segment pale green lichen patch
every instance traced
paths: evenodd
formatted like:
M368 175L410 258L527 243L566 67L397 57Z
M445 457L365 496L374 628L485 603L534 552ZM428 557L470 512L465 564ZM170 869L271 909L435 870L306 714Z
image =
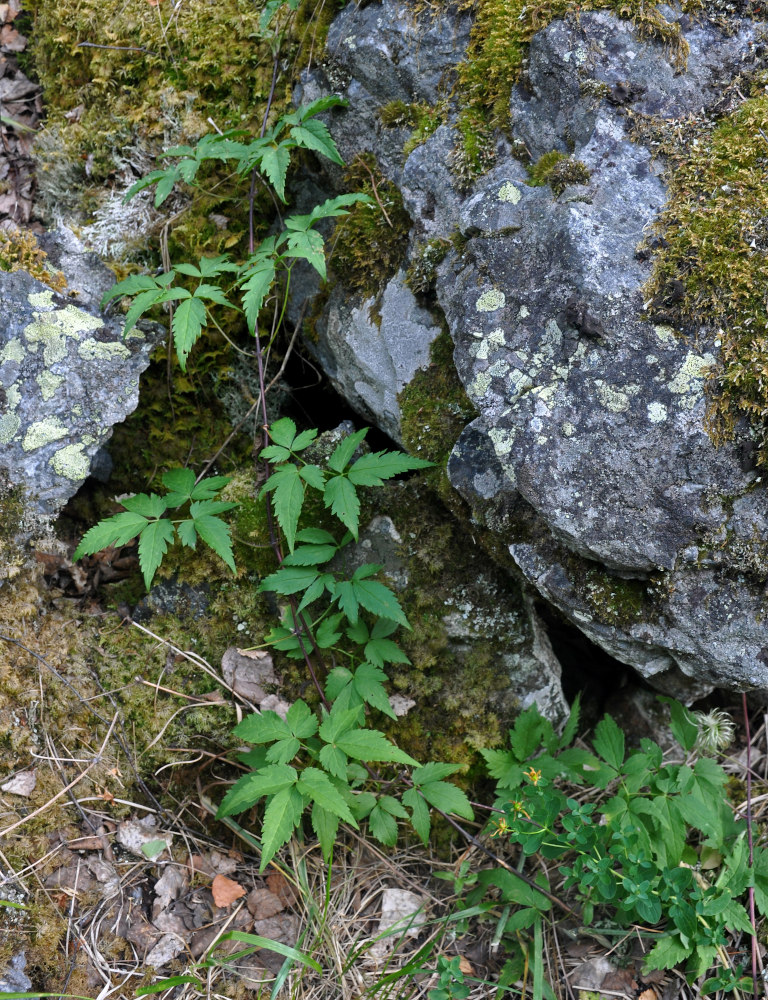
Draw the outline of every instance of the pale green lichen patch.
M489 432L489 437L493 443L497 455L502 456L508 455L512 450L517 432L513 429L493 428Z
M660 423L666 421L668 413L667 408L665 405L657 401L653 401L647 405L647 412L649 420L653 423Z
M76 481L86 478L90 469L90 463L88 458L83 452L84 444L76 444L63 447L50 459L50 464L57 473L71 480Z
M90 331L104 327L101 320L74 306L70 305L62 309L58 309L51 312L37 315L35 320L24 329L24 337L31 350L36 351L39 345L43 346L44 361L47 367L64 359L68 352L66 337L76 337L81 333ZM43 296L49 293L38 293Z
M45 370L36 376L36 381L40 389L43 400L47 401L53 397L60 386L64 381L64 377Z
M27 430L22 445L24 451L30 451L38 449L54 441L59 440L67 435L68 430L57 418L53 417L31 424Z
M667 325L654 325L654 331L659 340L664 343L671 344L675 342L675 332L673 328Z
M47 289L37 293L29 293L28 300L34 309L51 310L55 308L53 301L53 290Z
M468 387L467 392L471 400L481 401L491 386L492 382L491 376L484 372L477 374L475 378Z
M481 312L494 312L504 307L506 300L505 293L497 289L490 289L482 294L476 301L476 311Z
M7 361L14 361L20 363L24 360L25 354L25 350L20 340L16 339L11 339L5 346L0 354L0 363Z
M498 190L498 201L506 203L517 204L521 198L521 191L511 182L507 182Z
M595 387L597 396L601 404L607 409L615 413L625 412L629 409L630 401L628 394L612 387L607 384L602 380L595 380Z
M102 342L91 339L82 342L78 348L78 354L85 360L100 360L111 361L130 358L130 350L120 343L116 342Z
M567 421L562 424L562 430L563 434L567 437L571 437L575 434L576 430L575 426L571 422Z
M715 362L714 356L710 352L701 356L689 351L686 357L674 378L669 384L670 391L676 394L701 394L703 382L710 372Z
M11 442L18 432L21 425L21 421L17 414L10 412L0 416L0 443L7 444Z

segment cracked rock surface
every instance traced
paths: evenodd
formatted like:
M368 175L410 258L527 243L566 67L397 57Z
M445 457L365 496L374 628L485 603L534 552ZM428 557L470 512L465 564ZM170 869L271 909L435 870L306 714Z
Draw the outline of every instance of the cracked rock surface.
M451 480L487 527L501 534L525 579L592 640L660 687L689 699L713 686L768 688L768 646L764 626L768 564L768 502L757 472L740 459L740 442L716 449L706 431L705 377L718 355L717 331L705 325L684 335L646 314L642 290L654 262L637 248L666 202L665 165L630 127L642 115L683 122L716 106L735 77L759 68L758 24L734 18L728 31L675 13L690 51L683 71L660 42L639 35L631 23L606 12L581 12L580 17L552 23L532 39L525 85L514 90L509 115L516 148L527 147L533 161L554 149L580 163L576 182L534 188L507 140L498 139L495 167L464 191L450 174L450 153L459 141L452 118L404 160L393 151L393 131L382 129L377 110L394 99L413 101L430 97L465 51L468 24L449 16L402 33L403 5L386 1L342 12L329 35L329 66L306 81L303 100L334 89L351 102L329 120L345 159L360 149L373 150L385 175L399 185L412 220L411 253L418 241L461 234L463 248L449 252L437 272L436 295L454 342L456 369L479 415L458 441L448 467ZM386 382L368 384L367 393L382 398L398 391L390 370ZM337 323L336 337L356 349L355 321ZM386 344L397 326L383 315L378 334ZM389 415L379 424L392 433Z
M0 273L0 301L4 321L0 330L0 511L9 496L22 492L22 515L14 505L16 522L15 541L17 545L44 533L45 529L101 459L101 449L111 435L113 426L134 410L138 402L139 375L147 368L154 339L136 330L122 340L122 316L104 317L96 305L103 291L114 282L110 272L67 231L45 236L51 258L64 267L76 258L78 267L69 272L70 285L61 295L24 272Z

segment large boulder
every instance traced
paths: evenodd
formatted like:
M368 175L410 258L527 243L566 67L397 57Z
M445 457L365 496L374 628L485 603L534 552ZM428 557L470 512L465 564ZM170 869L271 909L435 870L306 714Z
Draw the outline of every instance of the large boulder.
M678 23L682 42L673 48L604 10L552 23L532 39L524 87L514 89L511 106L512 142L498 138L495 167L467 189L450 174L451 150L460 143L454 117L399 163L375 112L413 86L411 101L423 96L410 64L427 65L426 80L449 74L447 50L422 45L433 22L393 41L403 17L402 6L388 0L363 8L346 8L329 36L338 87L351 104L330 121L347 159L360 147L376 152L383 172L398 184L413 221L411 248L437 237L454 243L437 270L436 295L454 342L456 370L479 414L457 444L448 468L451 480L490 530L500 532L524 578L592 640L663 688L691 698L711 686L768 687L768 645L764 629L768 507L760 475L743 459L751 450L746 439L717 449L707 433L705 383L720 346L716 330L705 325L687 337L647 313L642 288L652 274L653 256L637 249L667 200L664 163L633 123L647 117L682 123L715 107L732 81L760 67L762 49L753 22L731 18L727 25L692 19L665 7L665 16ZM548 184L531 187L529 170L511 154L524 149L534 164L547 154L556 168ZM454 40L450 58L459 60L467 40L466 22L445 16L439 29ZM317 72L305 85L310 97L331 87L328 78ZM390 328L381 316L380 337L387 343ZM397 393L392 379L375 391Z
M50 261L67 269L71 280L64 292L58 292L23 271L0 272L0 305L4 318L0 334L0 510L5 540L17 549L32 538L44 536L52 520L90 474L94 462L108 462L102 450L114 426L134 410L138 402L139 376L146 369L155 339L135 329L124 341L120 315L105 319L97 305L103 292L115 281L110 271L74 239L72 233L62 232L46 238Z

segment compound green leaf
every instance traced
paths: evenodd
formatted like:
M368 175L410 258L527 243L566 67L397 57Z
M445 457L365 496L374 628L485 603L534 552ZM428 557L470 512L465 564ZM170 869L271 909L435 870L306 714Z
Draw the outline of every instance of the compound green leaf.
M364 608L371 613L397 622L407 628L411 627L394 593L385 585L373 580L365 579L361 580L353 578L352 585L357 602Z
M140 567L144 578L145 585L148 590L156 571L160 564L169 544L173 543L174 535L174 528L171 522L165 518L148 523L142 531L139 537L138 551Z
M298 739L291 737L286 739L280 740L274 743L268 748L266 757L268 762L279 764L286 764L294 759L300 748L300 743Z
M315 633L315 640L319 649L327 649L333 647L341 637L341 633L337 627L343 615L340 613L324 619L318 627Z
M605 716L597 725L593 742L594 749L599 756L618 771L622 767L625 756L625 739L624 734L609 714Z
M148 523L147 518L137 513L131 512L122 512L98 523L86 532L73 554L72 559L76 561L86 554L93 554L112 545L119 546L125 544L142 532Z
M693 715L687 708L677 701L671 698L663 696L657 696L658 700L667 704L670 710L670 727L675 738L684 750L689 753L695 745L698 737L699 729Z
M236 568L233 554L230 530L229 526L219 518L208 514L194 516L195 529L204 542L209 545L235 574ZM197 505L193 504L191 514L195 514L194 507Z
M293 785L298 778L295 769L286 765L273 764L256 773L248 774L238 780L226 794L217 812L217 818L238 814L250 808L263 797L274 794Z
M647 956L643 968L644 973L655 970L671 969L683 962L691 952L691 948L684 946L677 936L669 935L664 935L657 942Z
M338 550L336 545L301 545L283 559L283 566L316 566L326 562L333 558Z
M317 271L321 278L325 281L327 276L324 249L324 240L321 234L313 230L305 232L290 232L287 238L287 248L284 254L285 257L304 259Z
M290 551L294 548L296 531L304 499L304 485L300 477L298 469L293 464L286 464L273 474L267 482L266 487L272 494L272 502L275 515L286 538Z
M359 612L359 607L354 586L351 581L339 581L335 586L334 594L339 607L344 613L351 624L354 625L358 622Z
M275 443L291 450L294 441L297 435L297 428L295 422L290 418L284 417L279 419L269 426L268 430L270 439Z
M489 775L497 781L499 789L516 789L522 784L522 769L512 752L500 750L482 749L479 751L485 760Z
M320 804L324 809L357 828L357 824L347 804L337 789L333 785L324 771L313 767L307 767L299 775L298 788L307 795L312 801Z
M379 806L394 817L408 820L409 816L406 810L399 800L392 796L388 795L379 795L378 802Z
M324 501L326 508L330 508L332 513L349 529L356 541L358 536L360 504L354 485L344 476L336 476L328 481L325 485Z
M163 498L153 493L152 495L140 494L124 498L120 501L125 509L134 513L139 514L147 518L159 518L167 511L167 503L166 498Z
M294 736L287 722L271 710L266 710L259 713L255 713L246 717L234 728L233 733L245 741L255 744L264 744Z
M261 310L265 299L274 281L276 272L274 260L270 258L260 260L249 267L243 285L244 292L243 299L243 308L248 326L252 334L255 332L259 314Z
M440 781L461 769L462 765L436 762L429 762L415 769L414 769L411 776L414 783L417 787L428 782Z
M334 743L352 758L367 762L381 762L400 763L418 766L418 762L412 757L394 745L380 731L365 729L358 729L345 732L335 738Z
M275 794L266 807L262 829L262 858L259 871L263 871L278 849L288 842L295 828L299 824L304 808L304 801L300 792L294 786L285 788Z
M194 486L191 492L191 499L196 500L201 500L212 499L225 486L230 482L231 477L227 476L213 476L204 478Z
M411 811L410 820L414 829L424 845L428 846L431 821L429 808L423 797L414 787L403 792L402 801Z
M303 700L299 699L291 705L286 715L285 723L293 734L297 739L307 739L315 734L318 728L318 720L307 704Z
M101 302L102 310L112 299L127 296L132 296L142 292L153 291L158 291L158 286L156 280L152 277L145 275L132 275L114 285L103 295Z
M344 437L334 450L328 461L328 466L333 472L342 473L357 449L367 434L368 428L364 428Z
M286 567L278 570L261 581L259 587L260 591L272 591L287 596L306 589L319 577L315 567Z
M323 491L325 487L325 474L318 466L310 464L301 467L300 472L301 477L310 485L319 491Z
M393 846L397 841L397 823L394 817L384 809L377 803L371 811L368 817L369 830L373 837L386 846Z
M444 781L434 781L420 784L420 790L427 802L435 808L443 812L456 815L469 820L474 818L473 810L465 793L457 787Z
M194 550L196 548L197 534L194 521L190 519L176 522L176 528L179 539L183 545Z
M344 752L330 744L326 744L321 749L319 753L319 760L327 772L342 780L346 780L348 759Z
M304 528L297 533L296 540L300 542L316 545L331 544L336 545L335 540L332 534L324 529L314 528Z
M364 662L355 671L353 683L356 691L365 702L393 719L396 718L383 683L388 679L384 671L370 663Z
M547 736L554 736L551 724L540 715L536 706L532 705L518 716L510 733L510 743L517 760L521 762L525 761L545 744Z
M325 689L325 693L328 700L333 702L337 699L343 688L350 684L353 678L351 671L345 667L337 666L330 671L326 680Z
M327 714L319 728L319 735L324 742L332 744L337 743L340 736L359 726L363 716L363 710L359 707L348 709L343 709L334 704L331 708L330 713Z
M434 464L423 459L413 457L402 452L380 451L361 456L349 469L348 476L355 485L364 486L381 486L384 480L408 471L430 467Z
M376 666L382 667L384 663L402 663L407 664L411 661L395 642L386 638L377 638L369 640L365 647L365 656L368 661Z
M198 286L194 293L193 298L207 301L211 301L229 308L235 308L219 287L214 285L203 283Z
M312 827L319 841L324 860L329 864L331 860L340 820L338 816L322 807L316 800L312 808L311 819Z
M285 182L290 159L289 149L286 144L281 143L275 147L267 148L262 154L259 167L261 172L266 175L281 200L285 203Z
M312 150L324 156L338 165L343 165L343 161L327 128L323 123L315 119L308 119L300 126L296 126L291 129L290 134L298 146Z
M198 298L190 297L181 302L174 311L172 322L172 328L176 352L182 371L186 371L186 361L193 346L199 338L207 319L206 309L202 301Z
M190 468L174 468L166 471L161 478L162 483L170 492L164 497L167 507L179 506L190 498L195 484L195 474Z
M239 269L237 265L230 261L228 255L221 255L210 257L202 257L199 262L201 274L206 277L215 277L222 273L236 273Z

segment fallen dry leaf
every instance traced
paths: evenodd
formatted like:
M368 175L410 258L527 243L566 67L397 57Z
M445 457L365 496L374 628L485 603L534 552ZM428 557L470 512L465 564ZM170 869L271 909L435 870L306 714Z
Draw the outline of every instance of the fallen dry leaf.
M657 995L655 990L651 988L647 988L641 992L637 998L637 1000L657 1000Z
M238 883L223 875L219 874L214 877L211 888L214 902L217 907L228 907L236 900L246 895L246 890Z
M282 911L285 907L283 901L269 889L263 888L254 888L248 895L246 904L250 912L256 920L261 920L269 918Z
M466 975L473 975L474 971L473 967L469 961L463 956L459 956L459 967L461 972Z
M25 797L29 797L35 789L36 783L36 774L35 770L27 770L19 772L7 781L0 785L0 790L7 793Z

